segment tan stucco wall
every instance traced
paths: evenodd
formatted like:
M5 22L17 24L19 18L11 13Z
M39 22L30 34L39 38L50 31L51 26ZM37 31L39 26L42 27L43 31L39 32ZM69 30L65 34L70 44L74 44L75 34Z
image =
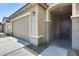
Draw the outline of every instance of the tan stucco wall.
M74 16L79 15L79 3L72 3L72 16Z
M28 22L29 28L28 26L29 30L29 34L28 34L30 42L35 45L38 45L38 41L37 38L36 38L32 36L36 36L38 34L37 31L38 31L37 28L38 30L37 25L37 19L38 21L37 16L38 16L37 13L37 4L35 4L26 9L22 12L17 15L15 15L17 16L12 19L15 20L15 18L20 17L22 16L20 15L23 15L29 12L30 13L29 16L30 17ZM34 17L33 15L33 10L35 13ZM22 34L25 36L27 34ZM16 18L16 20L17 20L17 19ZM19 19L18 18L18 20L19 20Z
M34 22L36 22L36 28L34 26L33 29L34 31L34 27L36 32L36 33L33 37L32 35L30 40L34 43L32 44L39 45L45 42L45 26L46 14L46 9L39 4L37 4L36 7L36 16L35 14L36 18L34 19L35 21ZM33 16L32 20L34 18ZM35 19L36 19L37 20L35 20ZM35 24L35 23L34 23L34 24Z
M0 25L0 32L2 32L2 25Z
M29 30L29 34L28 34L30 42L35 45L37 46L41 44L45 41L45 26L46 14L46 10L43 6L39 4L33 3L32 5L27 8L23 9L25 10L20 10L22 11L18 13L12 17L13 16L9 17L11 19L8 19L12 21L7 23L6 21L5 30L6 35L7 34L11 34L12 36L13 30L13 22L17 20L17 21L21 19L19 18L25 17L23 16L29 13L29 22L28 20L29 25L28 23L29 27L28 26ZM35 12L35 15L33 15L33 12ZM23 36L25 35L27 34L23 34ZM19 25L19 27L20 27L20 26ZM8 27L9 27L9 28L8 29Z
M12 26L11 22L6 22L5 26L3 27L5 27L4 32L7 34L11 34L12 30Z
M73 19L72 20L72 48L75 49L79 50L79 44L78 46L79 42L79 18L75 18Z
M79 15L78 17L79 13L79 4L73 3L72 6L73 7L72 10L73 11L72 14L71 19L72 17L72 48L78 50L79 50L79 44L78 46L79 42Z
M39 5L38 6L38 36L43 36L39 38L39 43L41 44L45 42L45 37L46 39L45 33L46 35L45 30L45 26L46 14L46 9L43 7Z
M79 15L79 3L76 3L76 15Z
M33 5L33 9L31 9L30 19L29 23L30 27L29 25L30 29L29 27L30 36L29 34L30 38L29 38L31 43L37 46L38 46L39 42L38 44L38 8L36 3L34 7ZM35 15L33 15L33 12L35 12Z
M29 12L30 13L29 16L30 17L29 20L29 38L31 43L38 46L39 44L43 43L43 40L45 39L42 39L46 37L42 36L43 35L45 34L44 29L45 26L44 21L46 18L46 9L43 9L45 8L38 4L33 4L33 5L25 9L19 13L15 15L15 16L11 18L11 23L10 21L11 25L14 21L19 20L20 17L21 19L21 17ZM10 32L11 34L12 30L13 26L12 28L13 24L12 26L9 25L11 29L9 32ZM35 13L34 17L33 15L33 10ZM25 35L25 34L24 33L24 35ZM40 35L41 35L41 36L40 37Z

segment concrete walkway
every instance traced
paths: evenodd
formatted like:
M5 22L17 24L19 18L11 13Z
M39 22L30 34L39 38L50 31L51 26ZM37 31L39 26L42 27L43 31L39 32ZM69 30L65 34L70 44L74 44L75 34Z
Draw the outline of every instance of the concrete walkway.
M0 56L10 56L8 55L15 56L25 56L29 55L29 56L33 55L34 57L35 53L34 52L32 53L31 51L30 53L28 47L27 49L23 48L29 45L29 43L28 42L15 38L10 36L6 36L4 33L0 33Z
M49 47L42 52L39 56L67 56L67 49L62 48L55 46L50 45Z

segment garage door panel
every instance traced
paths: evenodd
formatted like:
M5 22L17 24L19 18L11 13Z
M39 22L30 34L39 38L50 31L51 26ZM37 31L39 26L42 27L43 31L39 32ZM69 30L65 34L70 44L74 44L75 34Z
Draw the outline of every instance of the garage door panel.
M17 20L13 21L13 35L22 39L28 40L29 42L28 38L29 40L29 16L26 16Z

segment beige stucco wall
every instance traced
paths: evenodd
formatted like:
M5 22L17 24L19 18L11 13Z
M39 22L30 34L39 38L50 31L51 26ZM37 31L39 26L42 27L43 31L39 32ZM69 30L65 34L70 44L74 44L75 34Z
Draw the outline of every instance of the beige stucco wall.
M4 30L5 34L11 34L12 32L12 26L11 22L6 22L5 27L4 25L5 29Z
M72 48L75 49L79 50L79 44L78 46L79 42L79 18L75 18L73 19L72 20Z
M42 6L39 4L37 4L36 7L36 16L35 14L36 18L36 35L35 35L31 37L31 41L35 43L33 44L39 45L45 42L45 26L46 14L46 9ZM33 18L32 17L32 19L33 19ZM34 28L33 29L34 31Z
M46 18L46 9L43 9L45 8L38 4L34 4L29 7L24 9L24 10L17 14L9 20L11 20L11 21L10 24L9 23L8 26L10 26L11 30L10 28L10 31L7 32L11 32L9 33L13 32L13 28L12 30L13 26L12 28L13 24L11 27L10 25L11 24L15 21L17 20L18 21L21 17L22 19L22 16L28 13L29 13L29 22L28 20L29 24L28 23L29 27L29 32L28 36L29 34L29 39L31 43L38 46L40 44L44 42L43 39L44 41L43 37L44 39L44 33L45 35L44 28L45 26L44 21ZM35 15L33 15L33 12L35 12ZM26 35L25 33L24 35ZM7 31L7 30L6 29L6 31ZM43 35L43 36L42 37L42 35Z
M74 16L79 15L79 3L72 3L72 16Z
M2 32L2 25L0 25L0 32Z
M29 29L29 35L28 33L29 38L29 42L30 42L35 45L37 46L41 44L45 41L45 26L46 14L46 10L43 6L39 4L34 3L30 6L28 7L24 7L26 8L22 10L18 13L12 17L13 16L9 17L11 19L8 19L12 21L10 22L6 22L5 29L5 33L7 34L11 34L12 35L14 27L13 29L13 22L20 20L21 18L25 16L25 18L28 13L29 17L28 26L27 26ZM35 12L35 15L33 15L33 12ZM27 34L22 34L24 36ZM20 27L21 26L17 27L20 28ZM22 32L21 30L20 32ZM21 24L22 26L22 23ZM20 24L19 23L19 25L20 25ZM15 25L14 24L14 26L15 26ZM15 34L15 36L16 36L16 35Z
M29 32L30 36L29 34L30 38L29 38L31 43L37 46L38 46L39 42L38 44L38 7L36 3L31 10L30 13L31 11L30 15L29 28L30 26L29 30L30 34ZM33 14L34 11L35 14Z
M79 15L79 3L76 3L76 15Z
M73 11L72 14L71 19L72 17L72 48L78 50L79 50L79 44L78 46L79 42L79 15L78 17L79 13L79 4L73 3L72 6L73 7L72 10Z
M45 42L46 35L44 34L46 34L45 31L45 26L46 14L46 8L42 7L43 6L38 5L38 36L42 36L39 38L38 37L39 41L40 45L41 44Z
M20 17L21 19L22 15L23 15L28 13L29 11L29 17L30 17L28 21L29 28L28 26L29 29L29 32L28 37L29 35L29 40L32 44L37 45L38 45L38 41L36 37L34 37L38 34L37 31L37 19L38 21L37 16L37 4L33 4L33 5L27 8L21 12L11 19L12 21L12 22L16 20L20 20L16 18ZM33 17L33 12L35 12L35 15ZM23 36L27 35L28 34L23 34ZM21 23L21 25L22 25L22 24ZM19 27L20 27L20 26L19 25ZM21 32L22 32L22 31L21 30Z

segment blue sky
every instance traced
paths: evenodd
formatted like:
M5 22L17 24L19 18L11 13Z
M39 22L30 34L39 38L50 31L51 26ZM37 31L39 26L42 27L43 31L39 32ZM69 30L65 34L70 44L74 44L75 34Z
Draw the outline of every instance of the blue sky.
M0 23L2 21L3 17L7 17L14 13L16 11L24 5L23 3L0 3Z

